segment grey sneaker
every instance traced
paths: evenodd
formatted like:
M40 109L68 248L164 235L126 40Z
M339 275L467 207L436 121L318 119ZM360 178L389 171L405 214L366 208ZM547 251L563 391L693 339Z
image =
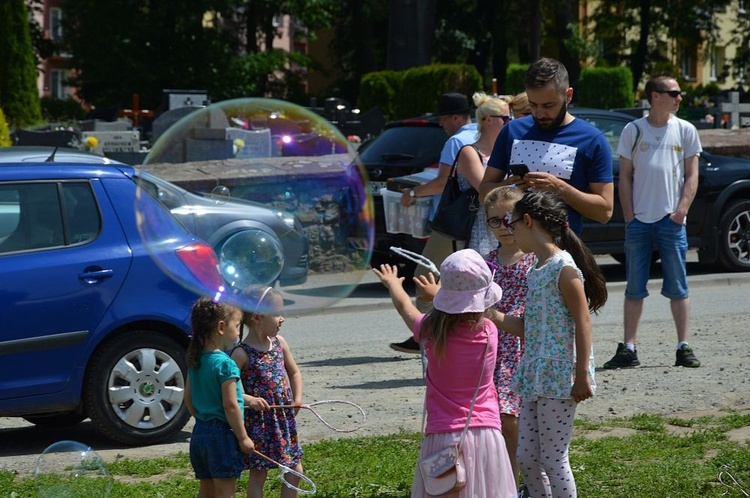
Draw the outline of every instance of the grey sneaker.
M694 368L700 367L701 363L695 356L691 347L685 344L683 344L680 349L676 350L676 357L675 366L680 366Z
M616 353L610 361L604 363L603 367L606 369L614 369L634 367L641 365L637 355L637 351L630 351L623 342L618 344Z

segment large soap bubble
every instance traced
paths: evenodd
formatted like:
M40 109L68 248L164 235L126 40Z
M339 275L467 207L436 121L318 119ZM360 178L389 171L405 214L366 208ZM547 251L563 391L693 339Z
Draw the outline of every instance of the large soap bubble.
M316 113L294 104L280 100L247 98L225 101L192 111L166 130L156 141L141 167L136 207L139 230L145 246L166 274L195 292L231 302L245 309L258 309L254 290L259 286L271 286L282 292L285 313L319 312L350 294L370 267L373 232L372 200L366 188L366 175L352 146L337 128ZM176 257L161 250L171 233L154 199L170 210L188 230L212 246L218 260L213 260L210 251L191 251ZM179 189L172 184L178 184L195 196Z
M57 442L47 447L38 458L34 477L38 495L43 498L103 497L109 497L112 486L112 479L101 457L87 445L76 441L65 440Z

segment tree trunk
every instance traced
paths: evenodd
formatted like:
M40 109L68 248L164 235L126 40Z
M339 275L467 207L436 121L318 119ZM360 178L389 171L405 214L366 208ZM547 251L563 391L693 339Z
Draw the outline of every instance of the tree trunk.
M432 56L432 41L435 35L435 6L436 0L389 0L389 30L386 65L388 69L401 70L430 63Z
M648 47L648 40L650 33L651 11L651 0L640 0L640 24L639 22L640 32L638 42L631 63L631 67L633 74L633 89L638 88L638 85L643 75Z
M529 2L530 24L529 51L530 60L533 62L540 58L541 54L542 32L542 4L541 0L532 0Z
M577 10L578 6L576 1L566 0L556 2L554 8L554 14L555 18L554 25L555 37L559 48L560 60L565 66L569 74L570 81L570 85L575 88L577 84L580 74L580 64L579 55L570 51L566 45L565 41L571 38L573 34L569 26L578 22Z

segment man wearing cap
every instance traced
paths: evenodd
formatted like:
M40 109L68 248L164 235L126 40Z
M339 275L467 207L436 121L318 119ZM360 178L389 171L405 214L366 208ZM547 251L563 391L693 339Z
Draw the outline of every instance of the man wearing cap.
M476 124L471 121L471 111L468 98L460 93L453 92L440 95L437 113L440 125L449 136L441 152L438 176L426 183L412 188L407 188L402 191L401 205L409 206L415 202L415 198L433 196L433 203L430 218L434 216L441 196L448 179L454 161L461 148L476 141L478 132ZM433 232L430 236L423 250L422 255L429 258L438 268L446 257L457 250L462 249L461 244L443 235ZM390 347L399 352L420 354L419 344L411 337L400 343L391 343ZM431 307L431 303L421 299L421 292L417 290L416 306L420 311L425 312ZM415 277L427 274L428 270L419 264L415 272Z

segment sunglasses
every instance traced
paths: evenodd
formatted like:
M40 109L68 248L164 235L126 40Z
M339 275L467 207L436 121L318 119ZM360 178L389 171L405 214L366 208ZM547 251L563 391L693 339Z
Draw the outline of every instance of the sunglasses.
M506 115L490 115L487 117L498 118L502 119L504 124L508 124L506 123L510 120L510 116Z
M679 96L683 96L684 92L677 90L656 90L657 93L666 94L673 98L677 98Z

